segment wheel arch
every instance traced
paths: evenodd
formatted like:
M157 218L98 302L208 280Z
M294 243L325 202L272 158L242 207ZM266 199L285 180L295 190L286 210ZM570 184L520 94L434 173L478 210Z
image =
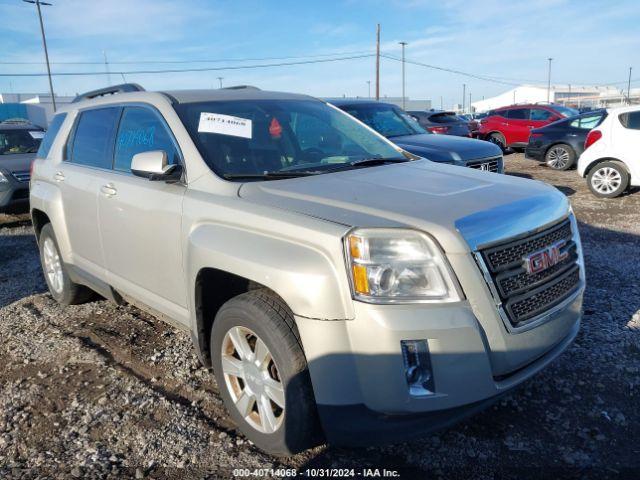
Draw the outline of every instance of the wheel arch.
M31 211L31 216L37 242L39 239L42 228L48 223L52 223L48 216L45 212L34 207Z
M629 176L631 176L631 172L627 165L621 160L617 158L613 157L602 157L591 161L585 169L583 175L584 178L586 178L594 167L599 164L605 162L613 162L620 165L626 171Z

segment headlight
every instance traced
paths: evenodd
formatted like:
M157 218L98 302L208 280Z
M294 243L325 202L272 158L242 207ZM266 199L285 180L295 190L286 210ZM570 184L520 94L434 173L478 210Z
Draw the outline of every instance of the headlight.
M461 298L451 271L446 260L434 240L425 234L414 230L400 229L371 228L354 230L345 238L345 247L354 298L364 301L374 303L446 302L459 301Z
M0 183L4 183L9 181L8 180L5 175L1 172L0 173Z

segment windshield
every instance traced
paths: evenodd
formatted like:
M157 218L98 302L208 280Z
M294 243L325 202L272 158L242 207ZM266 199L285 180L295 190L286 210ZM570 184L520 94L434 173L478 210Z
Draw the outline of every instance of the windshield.
M425 129L421 127L415 119L408 114L397 108L391 105L381 104L367 104L360 105L348 105L341 108L370 127L386 137L392 137L428 133Z
M575 109L569 107L554 105L552 108L566 117L569 117L574 116L579 114L579 111Z
M407 161L406 157L391 145L337 109L319 101L309 100L238 100L179 104L175 108L207 164L219 175L226 178L258 176L267 174L292 174L299 173L316 174L341 169L355 167L354 163L369 160Z
M35 153L38 149L44 132L39 131L17 130L0 130L0 155L22 154L29 153Z

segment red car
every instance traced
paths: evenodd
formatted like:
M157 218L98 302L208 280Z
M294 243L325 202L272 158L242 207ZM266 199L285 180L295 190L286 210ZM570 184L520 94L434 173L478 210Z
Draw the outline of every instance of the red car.
M528 105L515 105L496 109L489 112L487 116L480 120L479 137L497 144L504 150L509 147L524 148L528 143L530 130L541 127L567 117L577 115L578 111L568 107L550 104L546 105L532 104Z

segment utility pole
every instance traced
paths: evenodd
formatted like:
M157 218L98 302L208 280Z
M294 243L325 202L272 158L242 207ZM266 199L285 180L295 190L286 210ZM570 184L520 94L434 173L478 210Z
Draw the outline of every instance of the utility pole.
M547 98L547 103L550 103L550 99L551 79L551 63L553 59L554 58L549 57L548 60L548 79Z
M104 61L106 74L107 76L108 86L110 86L112 84L110 71L109 70L108 62L107 58L106 51L103 51Z
M38 0L23 0L24 2L36 5L38 14L43 44L45 55L48 77L48 79L54 112L56 111L56 107L55 96L53 88L50 66L47 46L41 10L41 5L47 6L51 6L53 4Z
M443 103L443 96L440 96L440 104L441 110L444 110Z
M407 44L407 42L402 41L398 43L402 46L402 107L404 111L406 107L405 98L406 100L405 91L405 48Z
M222 79L223 81L224 77L217 77L217 78L219 81L219 88L222 89Z
M366 82L368 85L368 97L370 100L371 96L371 82L372 81L368 80Z
M472 112L471 102L472 94L473 93L469 92L469 102L468 107L469 109L469 113L473 113Z
M377 24L376 43L376 84L375 95L377 101L380 97L380 24Z
M572 98L571 95L571 84L568 84L568 91L569 95L568 97L568 101L570 103ZM565 102L565 106L567 103L567 102Z
M627 101L629 105L631 104L630 93L631 81L632 71L632 67L629 67L628 87L627 90Z
M462 104L462 111L464 114L465 109L466 93L466 84L463 83L463 87Z

